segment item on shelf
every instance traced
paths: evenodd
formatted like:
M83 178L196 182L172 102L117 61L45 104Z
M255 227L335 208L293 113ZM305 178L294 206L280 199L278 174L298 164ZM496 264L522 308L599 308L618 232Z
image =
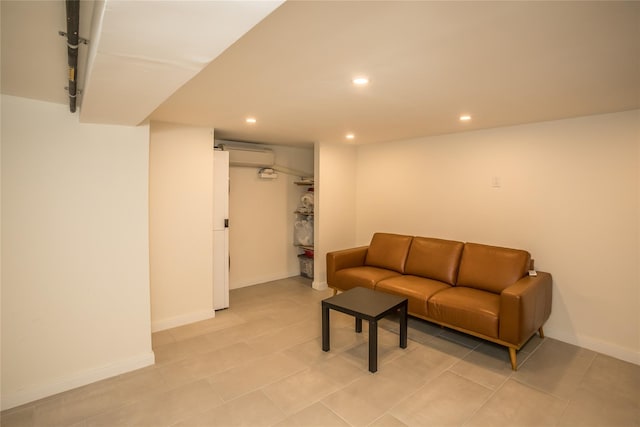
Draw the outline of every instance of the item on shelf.
M294 244L301 246L313 246L313 219L305 217L299 219L295 221L294 228Z
M310 258L303 254L299 255L298 256L300 264L300 271L301 276L313 279L313 268L314 270L313 262L313 258Z
M310 189L302 195L300 200L300 204L298 210L301 213L313 213L314 209L314 194L313 189Z
M295 182L296 185L314 185L314 178L308 177L302 177L300 180L296 181Z

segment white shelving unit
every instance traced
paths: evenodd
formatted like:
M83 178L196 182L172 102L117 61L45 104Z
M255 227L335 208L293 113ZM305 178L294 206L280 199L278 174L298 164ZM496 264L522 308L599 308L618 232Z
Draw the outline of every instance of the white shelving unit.
M301 200L299 205L295 212L296 218L294 229L294 244L299 250L298 259L299 257L301 276L313 279L314 236L313 235L314 210L313 198L314 184L313 180L304 180L296 181L295 184L302 187L306 187L305 191L301 193Z

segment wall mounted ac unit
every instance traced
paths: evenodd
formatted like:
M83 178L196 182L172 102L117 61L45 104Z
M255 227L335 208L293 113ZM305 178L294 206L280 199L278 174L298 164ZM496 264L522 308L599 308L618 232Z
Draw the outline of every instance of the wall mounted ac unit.
M255 144L240 143L223 141L217 141L217 146L229 152L229 166L252 167L260 168L271 167L275 164L275 156L272 150L260 147Z

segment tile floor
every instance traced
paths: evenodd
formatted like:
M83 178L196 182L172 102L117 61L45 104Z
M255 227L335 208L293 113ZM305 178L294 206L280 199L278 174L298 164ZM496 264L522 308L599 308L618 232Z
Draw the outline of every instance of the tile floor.
M320 301L331 293L312 290L307 279L291 278L231 291L231 308L216 313L216 318L153 334L156 365L2 412L0 422L2 426L113 426L416 426L640 426L640 367L555 340L534 338L518 353L519 371L511 372L506 349L414 319L410 319L408 348L398 348L397 324L391 319L382 321L379 331L379 371L375 374L368 373L366 323L362 334L355 334L353 318L331 310L331 352L321 352Z

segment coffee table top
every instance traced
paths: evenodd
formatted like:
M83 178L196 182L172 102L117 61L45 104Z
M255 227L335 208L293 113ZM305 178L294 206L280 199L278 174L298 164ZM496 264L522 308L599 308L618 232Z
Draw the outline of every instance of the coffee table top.
M331 307L337 307L361 314L371 318L375 318L401 304L408 298L377 291L362 287L356 287L347 291L323 300L323 304L327 304Z

